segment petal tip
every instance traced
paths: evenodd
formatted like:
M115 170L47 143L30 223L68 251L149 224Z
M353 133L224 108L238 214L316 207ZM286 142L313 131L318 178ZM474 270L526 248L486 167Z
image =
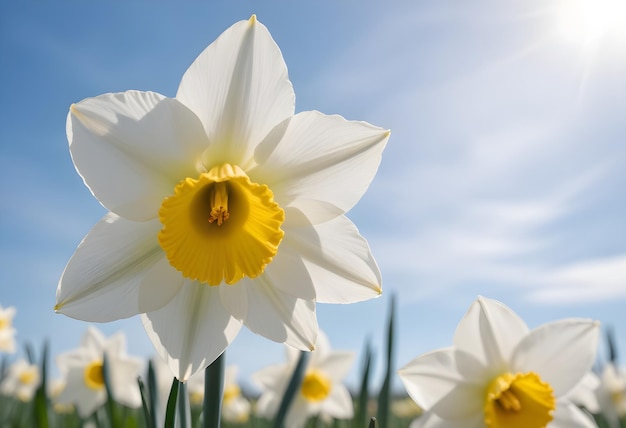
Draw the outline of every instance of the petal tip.
M248 22L250 26L254 26L257 22L256 14L252 14L248 21Z

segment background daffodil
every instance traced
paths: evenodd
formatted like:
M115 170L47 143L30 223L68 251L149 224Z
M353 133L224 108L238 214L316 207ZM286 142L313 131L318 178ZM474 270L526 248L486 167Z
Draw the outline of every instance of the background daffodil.
M20 359L9 366L6 374L0 385L0 393L14 397L26 403L31 400L40 384L41 379L39 367L35 364L29 364L25 359Z
M325 420L336 419L349 419L353 417L353 402L349 391L342 383L352 366L355 356L353 352L332 350L326 335L320 331L316 349L310 356L300 388L286 417L285 425L289 427L299 427L304 426L309 417L318 416ZM299 353L291 348L287 348L287 362L267 367L255 373L252 379L264 390L256 405L256 412L261 416L273 418L276 414L294 369L298 361Z
M86 321L105 322L141 314L145 329L158 352L179 379L184 381L219 357L244 324L253 332L303 350L314 350L317 333L315 302L350 303L376 297L381 293L381 277L368 245L345 214L361 197L376 173L389 132L371 125L313 111L294 114L294 94L280 50L265 27L254 18L236 23L205 49L184 74L175 99L151 92L132 91L106 94L71 105L67 120L67 134L74 166L96 198L110 211L85 237L67 265L58 286L56 311Z
M16 307L10 307L4 308L0 305L0 352L13 353L15 352L15 336L16 332L13 326L13 318L16 312Z
M56 362L63 377L62 382L65 386L56 398L56 403L63 405L73 404L81 417L87 417L106 402L107 395L102 368L105 354L109 370L112 394L116 401L131 408L138 408L141 404L141 398L137 382L143 364L141 359L126 355L126 337L121 331L107 338L96 328L90 326L85 333L78 348L64 353L57 356Z
M398 371L409 394L426 412L411 426L427 428L542 428L547 426L554 428L595 427L595 423L564 396L579 383L592 367L596 355L599 333L599 323L582 319L567 319L546 324L531 331L517 315L500 302L480 297L472 305L457 327L452 347L430 352L415 359Z

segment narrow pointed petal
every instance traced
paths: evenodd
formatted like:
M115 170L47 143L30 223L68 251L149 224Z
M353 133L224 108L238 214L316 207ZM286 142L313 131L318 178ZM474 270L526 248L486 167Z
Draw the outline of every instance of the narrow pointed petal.
M83 240L68 263L58 285L55 310L73 318L94 322L107 322L132 316L147 310L154 310L168 301L180 285L179 283L157 282L151 284L153 296L149 301L140 302L142 282L151 269L158 266L164 256L156 238L160 225L157 220L146 222L132 222L110 213L99 221Z
M549 427L552 428L597 428L596 424L592 418L584 413L573 403L566 401L557 401L556 409L553 415L554 419L550 422Z
M408 393L415 402L421 407L425 409L429 409L434 405L443 397L463 382L463 379L456 369L455 356L455 350L451 348L446 348L425 354L413 360L398 371L398 373Z
M513 371L527 372L532 371L538 374L542 380L550 384L556 397L561 397L582 380L591 369L596 357L600 332L599 323L591 320L579 319L566 319L549 323L539 327L530 332L519 344L514 352L511 363Z
M249 21L241 21L232 26L202 52L185 73L180 84L176 97L193 111L201 120L212 145L206 154L206 160L213 164L225 162L241 164L252 156L252 150L276 124L293 115L295 102L295 96L281 52L265 26L252 17Z
M322 412L334 418L341 419L351 419L354 415L354 407L353 400L347 388L343 384L334 383L329 396L322 404Z
M307 224L301 212L294 209L286 209L285 237L282 245L301 255L312 278L315 289L317 301L323 303L353 303L366 300L380 296L382 292L382 280L380 272L371 252L368 243L359 233L355 225L346 216L340 216L330 221L314 226ZM292 226L295 222L299 226Z
M204 369L220 355L238 334L241 326L241 321L236 320L221 304L218 287L204 285L186 280L177 295L166 305L158 310L142 315L142 322L147 333L160 356L165 360L172 371L180 381L185 381L199 371Z
M348 121L337 115L328 116L316 111L301 112L292 118L280 141L266 140L258 149L255 158L259 166L250 173L250 177L270 185L278 203L283 207L294 207L300 209L314 223L324 222L352 208L368 188L378 168L384 148L390 135L389 131L374 126L364 122Z
M350 351L333 351L318 364L323 367L323 371L331 378L337 382L342 381L348 374L352 368L355 358L355 354Z
M455 347L473 355L486 366L491 367L496 373L507 370L508 362L515 346L529 331L524 321L505 305L495 300L479 297L471 306L459 324L455 333L453 341Z
M163 198L171 193L176 183L188 176L196 177L198 173L196 165L209 143L198 118L179 101L151 92L128 91L123 93L112 93L86 99L72 106L68 115L66 129L71 155L77 170L96 198L109 210L127 219L142 221L156 218Z
M318 328L315 310L315 301L300 299L282 291L275 284L271 272L270 265L264 274L253 280L244 279L233 286L244 287L247 293L249 304L245 324L250 330L271 340L289 345L298 349L308 351L314 349ZM293 281L300 280L294 277Z

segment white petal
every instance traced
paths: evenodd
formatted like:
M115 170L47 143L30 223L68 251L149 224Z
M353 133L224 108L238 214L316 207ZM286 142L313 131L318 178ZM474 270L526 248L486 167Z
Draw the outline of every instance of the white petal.
M197 177L197 163L208 142L199 119L179 101L151 92L128 91L124 93L105 94L95 98L86 99L72 106L68 115L66 129L73 161L79 173L96 198L109 210L131 220L141 221L156 218L163 198L172 193L175 185L186 177Z
M528 372L533 371L539 375L543 381L548 382L552 387L556 397L561 397L582 380L586 373L590 371L596 357L600 330L599 323L591 320L575 319L566 319L543 325L533 330L520 342L514 352L511 363L513 371Z
M218 288L186 280L179 292L170 302L161 309L142 315L142 320L147 333L160 356L165 360L172 371L180 381L184 381L213 362L226 348L232 341L237 334L241 326L241 322L235 319L221 304Z
M286 209L286 221L283 227L285 231L285 237L280 246L288 246L290 251L299 253L304 260L306 266L312 278L316 293L316 301L323 303L353 303L377 297L382 293L381 284L382 280L380 272L366 241L359 233L355 225L346 216L340 216L330 221L313 226L304 222L302 213L294 209ZM291 223L291 219L296 219L297 227Z
M414 359L398 371L399 376L411 398L421 407L425 409L429 409L452 390L464 381L456 369L455 354L454 348L447 348L430 352Z
M355 353L350 351L333 351L328 355L319 363L319 367L332 379L336 382L342 381L348 374L352 368L355 358ZM314 354L318 351L316 350L313 354Z
M295 97L280 50L265 27L254 18L236 23L223 33L199 55L183 76L176 97L198 115L212 144L206 154L205 163L207 167L224 162L240 164L251 157L253 148L280 122L294 114Z
M481 362L492 369L494 373L500 373L509 370L508 363L513 349L528 332L527 325L513 311L503 304L495 300L479 297L471 306L457 327L453 341L455 347L473 355Z
M264 390L270 390L278 392L282 392L290 377L289 368L286 364L276 364L264 368L252 374L252 381Z
M284 343L301 350L313 350L316 339L318 328L315 311L315 301L299 299L288 294L276 287L268 269L255 280L243 279L233 286L245 288L248 295L248 312L246 317L245 324L250 330L269 339L280 343Z
M354 417L354 407L353 400L347 388L341 384L334 384L328 397L321 405L321 411L331 417L339 419L348 419Z
M556 409L553 415L554 419L549 425L550 428L597 428L597 426L593 419L580 410L576 405L567 401L557 401Z
M157 240L157 233L161 226L158 220L146 222L132 222L110 213L99 221L83 240L68 263L58 285L55 310L76 319L95 322L107 322L132 316L161 306L169 300L181 283L159 281L152 283L152 297L140 302L142 281L153 267L162 272L159 263L165 258Z
M111 367L111 381L112 391L115 401L132 408L138 408L141 404L141 397L137 381L142 365L142 360L134 358L110 358L108 361Z
M338 212L344 213L354 206L368 188L378 168L383 150L389 137L389 131L374 126L364 122L348 121L337 115L328 116L316 111L301 112L292 118L279 143L268 138L259 146L255 159L260 166L250 171L250 177L266 184L271 188L278 203L283 207L291 206L300 209L314 223L326 221L336 216ZM316 201L321 204L317 209L311 201ZM304 203L300 205L300 199L304 199Z
M460 425L459 421L455 420L448 421L441 418L431 411L427 411L420 416L410 424L410 428L458 428L462 426L464 428L485 428L485 426L482 415L477 416L464 420Z
M446 420L456 420L462 422L468 419L474 418L483 414L484 403L485 385L472 384L468 383L459 383L456 387L451 390L436 403L432 406L431 410Z
M282 395L277 394L272 391L265 391L261 396L254 406L256 414L266 418L270 418L274 417L279 407L281 401Z
M312 300L316 299L316 289L313 281L300 252L289 245L285 245L286 241L283 238L277 254L269 265L265 268L265 274L274 285L283 292L298 298L308 300ZM285 231L285 236L290 232Z

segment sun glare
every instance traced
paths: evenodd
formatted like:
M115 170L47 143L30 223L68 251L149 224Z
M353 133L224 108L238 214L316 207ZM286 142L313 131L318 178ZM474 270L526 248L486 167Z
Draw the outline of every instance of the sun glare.
M583 45L592 45L598 43L607 36L617 36L622 37L626 35L626 0L562 0L560 4L559 16L560 20L560 31L565 38Z

